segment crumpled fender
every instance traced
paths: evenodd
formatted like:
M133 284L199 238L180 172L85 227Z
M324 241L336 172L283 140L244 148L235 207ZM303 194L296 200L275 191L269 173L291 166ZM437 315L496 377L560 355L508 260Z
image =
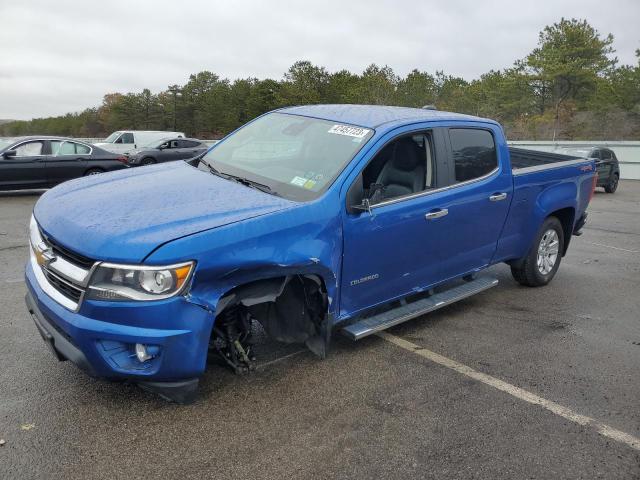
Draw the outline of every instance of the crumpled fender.
M327 295L329 315L333 315L338 304L339 273L341 269L342 227L338 207L341 203L330 195L320 201L300 204L293 208L240 222L175 240L157 249L144 263L163 264L195 260L197 265L187 299L215 313L221 298L228 292L246 283L297 275L315 275L323 281Z

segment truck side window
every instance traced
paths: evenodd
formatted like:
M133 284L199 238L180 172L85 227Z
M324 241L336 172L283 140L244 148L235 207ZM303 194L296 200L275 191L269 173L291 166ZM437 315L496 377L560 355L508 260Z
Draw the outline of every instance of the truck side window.
M496 149L493 136L490 132L486 130L466 128L451 128L449 133L455 170L455 182L462 182L481 177L491 172L498 166L496 153Z
M435 187L435 167L431 137L429 133L420 133L400 137L390 142L374 157L363 171L363 178L364 196L373 204L394 198L401 197L423 191Z
M607 150L601 150L601 158L604 160L611 160L612 158L611 152Z

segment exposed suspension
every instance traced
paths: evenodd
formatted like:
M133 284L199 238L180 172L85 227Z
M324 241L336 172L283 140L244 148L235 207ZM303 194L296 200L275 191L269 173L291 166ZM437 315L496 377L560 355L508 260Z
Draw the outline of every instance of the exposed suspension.
M228 366L237 374L245 374L255 369L256 364L250 341L252 320L248 311L244 306L237 305L228 308L221 312L216 320L209 347L211 357L217 359L223 364Z

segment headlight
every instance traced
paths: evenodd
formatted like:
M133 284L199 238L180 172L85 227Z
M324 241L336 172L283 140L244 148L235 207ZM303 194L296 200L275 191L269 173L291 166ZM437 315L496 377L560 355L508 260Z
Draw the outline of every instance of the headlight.
M168 266L134 266L102 263L94 271L86 294L88 299L105 300L138 300L143 301L164 299L180 293L188 283L194 266L194 261L180 264Z

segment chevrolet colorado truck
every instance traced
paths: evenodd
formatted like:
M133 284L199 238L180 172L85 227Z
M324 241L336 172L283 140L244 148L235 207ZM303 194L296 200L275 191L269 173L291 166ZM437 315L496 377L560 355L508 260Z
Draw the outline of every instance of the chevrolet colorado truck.
M332 332L340 331L355 340L493 287L498 280L477 274L495 263L507 262L517 283L533 287L545 285L554 277L573 235L579 235L597 179L593 160L516 149L511 156L500 124L486 119L431 110L380 106L320 105L284 108L259 117L223 139L202 157L69 181L46 192L35 205L30 224L30 259L26 267L27 306L41 335L59 360L69 360L94 377L132 381L175 402L192 402L208 359L214 358L240 373L254 368L252 329L258 327L279 342L302 343L320 357L325 357Z

